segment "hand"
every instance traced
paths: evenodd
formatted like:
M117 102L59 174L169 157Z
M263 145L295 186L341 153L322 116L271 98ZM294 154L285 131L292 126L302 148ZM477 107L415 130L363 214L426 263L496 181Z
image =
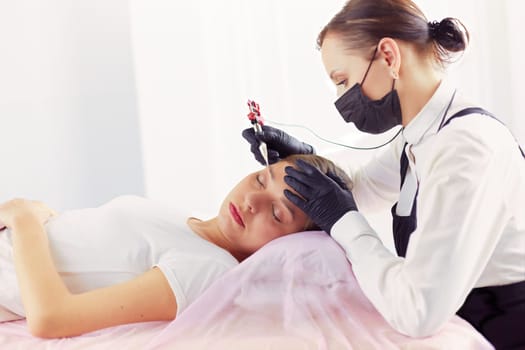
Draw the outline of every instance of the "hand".
M295 190L299 195L297 195L286 189L284 191L285 196L293 203L302 210L322 229L329 234L333 225L345 214L349 211L357 211L357 207L354 200L351 192L340 178L331 173L325 174L313 166L299 159L295 164L301 169L298 170L290 166L285 167L286 176L284 178L285 182Z
M264 165L266 164L259 150L259 145L261 141L265 142L267 144L268 152L268 162L272 164L292 154L311 154L315 153L314 148L309 144L302 142L279 129L264 125L262 128L262 133L259 135L251 128L243 130L242 135L251 145L251 151L254 155L257 161Z
M50 217L56 215L56 212L48 207L42 202L24 199L13 199L0 205L0 228L2 225L11 228L20 220L27 218L35 218L39 223L44 224L47 222Z

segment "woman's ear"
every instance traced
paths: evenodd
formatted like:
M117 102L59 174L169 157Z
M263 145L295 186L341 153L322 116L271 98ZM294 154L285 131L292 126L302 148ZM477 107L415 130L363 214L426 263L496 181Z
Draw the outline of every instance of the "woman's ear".
M401 64L401 58L400 49L397 43L394 39L387 37L380 39L378 46L378 54L380 59L382 59L385 64L390 71L391 74L394 79L399 79L399 72Z

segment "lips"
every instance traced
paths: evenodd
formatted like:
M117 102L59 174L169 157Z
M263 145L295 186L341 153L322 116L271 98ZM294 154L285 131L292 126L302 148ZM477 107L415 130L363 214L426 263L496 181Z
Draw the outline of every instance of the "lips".
M241 227L245 227L244 223L237 208L236 208L234 204L230 203L229 206L229 210L231 215L235 222L239 224Z

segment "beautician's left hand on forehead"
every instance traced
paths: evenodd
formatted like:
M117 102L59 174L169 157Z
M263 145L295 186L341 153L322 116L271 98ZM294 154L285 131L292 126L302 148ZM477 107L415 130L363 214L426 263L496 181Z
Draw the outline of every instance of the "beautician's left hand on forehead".
M357 207L353 198L351 191L345 186L343 181L333 174L325 174L313 166L299 159L296 163L300 170L298 170L290 166L285 168L286 175L284 178L285 182L300 195L295 194L288 190L284 191L285 196L293 203L302 210L322 229L326 232L330 233L332 226L345 214L350 211L357 211Z

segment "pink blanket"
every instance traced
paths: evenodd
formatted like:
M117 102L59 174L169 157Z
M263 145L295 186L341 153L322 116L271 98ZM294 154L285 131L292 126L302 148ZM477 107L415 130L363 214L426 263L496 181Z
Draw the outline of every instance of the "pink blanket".
M322 232L304 232L280 238L270 243L215 283L192 305L158 335L149 345L153 349L374 349L492 349L491 345L465 321L455 316L435 336L419 339L406 337L393 330L379 314L361 291L343 251L332 239Z
M7 349L181 349L186 350L199 349L226 349L230 350L245 349L287 350L302 349L462 349L492 349L489 343L466 322L458 317L452 318L439 333L431 337L414 339L399 334L388 325L362 293L341 248L323 232L305 232L284 237L272 242L217 281L195 302L191 305L172 323L158 322L118 326L72 338L47 340L32 337L28 332L24 321L11 322L0 324L0 349Z

